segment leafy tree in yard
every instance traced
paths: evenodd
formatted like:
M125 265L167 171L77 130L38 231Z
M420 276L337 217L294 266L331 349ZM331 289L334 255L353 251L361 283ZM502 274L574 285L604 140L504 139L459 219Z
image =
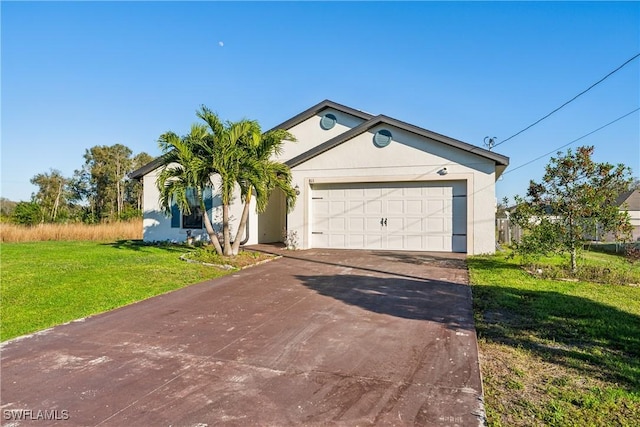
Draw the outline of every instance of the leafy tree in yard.
M11 219L13 223L24 225L35 225L44 221L43 211L38 203L32 202L18 202L12 214Z
M628 213L620 211L615 201L619 194L629 187L631 180L631 172L629 168L621 164L615 166L611 164L594 162L591 157L595 149L591 146L580 147L574 152L570 149L564 154L559 151L546 167L541 183L531 181L525 199L516 195L516 207L510 218L526 231L521 242L516 244L516 252L525 255L553 252L569 253L572 273L577 271L577 251L581 248L586 236L598 226L604 232L611 232L619 239L625 239L629 237L631 229Z
M71 196L69 188L69 180L63 176L60 171L51 169L49 173L41 173L34 176L30 181L38 187L38 191L33 195L33 201L40 205L43 214L42 221L55 222L60 219L67 218L69 213L68 203Z
M115 144L111 146L95 146L87 149L84 155L85 163L81 170L76 170L72 183L73 192L78 200L86 200L88 204L89 216L97 220L116 220L131 216L129 212L141 204L141 198L140 184L127 179L127 174L138 167L146 160L150 159L149 155L142 153L133 158L131 149L121 144Z

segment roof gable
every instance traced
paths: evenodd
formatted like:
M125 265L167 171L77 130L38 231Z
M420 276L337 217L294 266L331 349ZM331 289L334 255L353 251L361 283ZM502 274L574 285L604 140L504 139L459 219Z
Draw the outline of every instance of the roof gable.
M326 109L333 109L348 114L366 121L374 117L371 114L336 103L327 99L317 104L272 128L271 130L281 129L288 130Z
M299 165L371 129L376 126L383 124L389 125L432 140L439 142L457 149L469 152L493 161L498 166L506 167L509 163L509 158L473 145L412 125L393 118L382 115L372 117L360 125L349 130L333 138L328 141L313 148L285 162L291 168Z
M497 169L496 178L509 165L509 158L496 153L428 130L384 115L375 115L340 104L327 99L317 104L272 128L271 130L280 129L288 130L301 123L317 115L324 110L332 109L352 116L364 120L361 124L350 129L284 162L291 168L299 165L381 124L386 124L435 141L457 149L471 153L490 160L496 164ZM129 177L133 179L139 179L161 166L163 162L162 155L146 165L130 173Z
M621 194L616 200L616 204L619 206L626 204L628 210L633 211L640 211L640 190L636 189L635 190L631 190Z

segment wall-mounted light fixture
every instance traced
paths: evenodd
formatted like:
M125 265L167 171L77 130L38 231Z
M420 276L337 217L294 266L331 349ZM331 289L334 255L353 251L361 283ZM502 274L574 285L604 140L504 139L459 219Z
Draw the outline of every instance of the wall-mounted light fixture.
M446 167L444 167L437 172L440 175L447 175L448 173L448 171Z
M296 184L294 188L295 192L296 195L300 195L300 189L298 185Z

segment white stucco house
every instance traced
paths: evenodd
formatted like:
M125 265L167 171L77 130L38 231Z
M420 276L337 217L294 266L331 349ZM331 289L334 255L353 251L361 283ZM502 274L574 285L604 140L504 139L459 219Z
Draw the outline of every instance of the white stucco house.
M284 233L296 234L299 249L324 248L465 252L469 254L492 253L495 248L495 182L510 163L507 157L384 115L374 115L326 100L273 127L287 130L297 137L297 142L287 142L279 159L291 168L294 186L300 192L294 210L287 215L283 193L273 192L267 211L259 215L252 211L244 244L282 242ZM175 209L171 217L167 217L160 211L156 181L160 161L155 161L129 174L133 178L142 180L144 191L144 241L185 240L188 230L197 238L206 238L206 233L197 217L184 217ZM206 201L213 218L219 221L221 216L214 196ZM237 225L241 211L241 204L239 200L232 208L232 223Z

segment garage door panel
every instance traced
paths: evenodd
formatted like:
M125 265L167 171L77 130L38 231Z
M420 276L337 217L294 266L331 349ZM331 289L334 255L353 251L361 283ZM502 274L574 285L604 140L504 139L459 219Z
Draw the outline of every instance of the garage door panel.
M343 232L347 230L346 223L346 218L344 217L331 217L333 218L329 218L329 229L332 233L335 232Z
M387 215L392 215L401 214L401 215L405 213L405 207L404 200L403 200L392 199L387 201Z
M330 204L329 210L330 210L329 214L333 216L344 215L346 212L346 202L341 200L342 201L331 201Z
M380 215L381 217L383 210L383 204L382 200L377 199L379 200L369 200L365 201L365 212L366 214L375 215Z
M365 210L364 201L360 200L355 200L353 201L349 201L348 204L348 211L352 214L364 214Z
M424 209L422 200L407 200L405 206L405 213L411 215L421 215Z
M365 218L363 217L358 217L352 218L354 217L350 218L349 219L349 231L350 233L359 232L364 232L365 230Z
M316 247L380 249L445 251L466 252L466 236L467 220L466 209L466 182L440 181L436 182L382 183L374 184L352 183L344 184L321 184L313 186L312 205L311 211L313 216L312 231L321 231L325 234L313 234L312 245Z
M412 233L416 233L421 234L425 231L424 223L422 218L407 218L405 224L405 231Z
M329 201L325 200L323 200L317 199L319 200L314 200L314 214L317 215L328 215L329 213Z

